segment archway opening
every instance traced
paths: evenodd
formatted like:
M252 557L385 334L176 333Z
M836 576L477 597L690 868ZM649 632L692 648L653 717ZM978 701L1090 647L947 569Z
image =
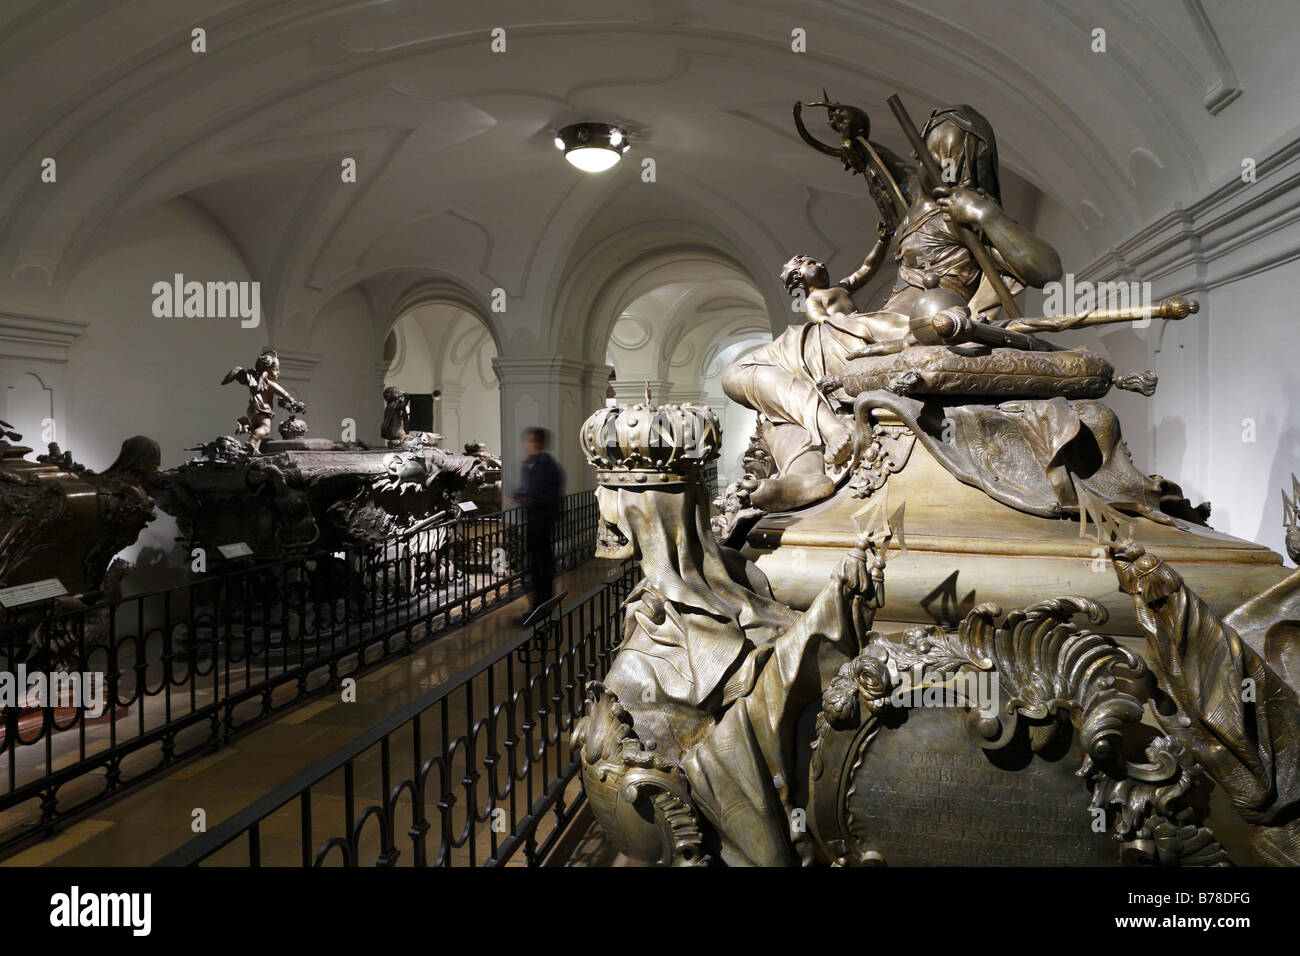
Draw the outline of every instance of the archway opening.
M655 402L691 402L713 408L723 426L723 445L718 464L718 479L722 486L742 475L740 460L755 426L755 412L727 399L720 383L727 366L752 349L772 340L772 322L763 296L749 275L722 263L702 270L698 259L683 259L679 269L667 262L656 269L654 282L641 289L613 322L606 347L606 360L615 370L614 390L620 405L642 401L647 386Z
M499 353L488 328L478 316L459 305L442 302L424 302L403 312L392 326L385 342L384 357L389 363L384 383L398 387L412 397L412 428L427 428L443 436L442 447L459 451L472 442L480 442L489 453L500 454L502 448L499 385L492 364Z

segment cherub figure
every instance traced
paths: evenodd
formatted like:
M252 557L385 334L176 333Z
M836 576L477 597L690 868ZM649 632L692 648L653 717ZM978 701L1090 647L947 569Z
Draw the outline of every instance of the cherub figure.
M248 443L254 454L260 454L261 441L270 433L272 419L274 415L273 402L277 401L281 407L295 414L305 411L306 404L297 400L277 382L280 370L277 351L268 348L259 355L254 368L250 370L239 366L233 367L222 380L222 386L236 380L249 389L250 395L247 413L236 420L236 434L249 434Z
M750 492L754 505L764 511L792 509L827 496L834 487L826 466L842 467L851 455L853 430L839 408L846 396L829 394L818 383L842 374L849 355L867 341L897 337L905 326L905 317L882 313L859 313L851 296L866 285L884 261L893 234L883 221L877 226L878 239L857 270L832 285L825 265L809 256L795 256L784 267L780 276L790 294L804 294L807 324L792 327L771 343L753 351L723 373L723 390L732 400L762 412L769 422L763 436L773 456L776 476L756 482Z
M877 226L878 238L859 269L832 285L825 264L809 256L796 254L783 268L781 278L788 293L794 296L802 292L805 298L805 313L808 321L819 324L831 321L833 316L849 316L857 312L851 295L866 285L878 270L886 255L892 233L882 220Z

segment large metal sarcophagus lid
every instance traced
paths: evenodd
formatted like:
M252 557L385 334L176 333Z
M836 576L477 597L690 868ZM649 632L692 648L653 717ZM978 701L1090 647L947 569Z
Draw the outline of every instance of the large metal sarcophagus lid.
M478 458L449 452L431 445L371 448L363 444L307 439L263 442L261 455L231 439L217 439L189 462L156 475L149 484L161 510L173 515L190 545L212 551L241 542L260 557L315 550L334 550L381 541L393 532L435 520L453 520L459 513L459 502L477 486L484 466Z

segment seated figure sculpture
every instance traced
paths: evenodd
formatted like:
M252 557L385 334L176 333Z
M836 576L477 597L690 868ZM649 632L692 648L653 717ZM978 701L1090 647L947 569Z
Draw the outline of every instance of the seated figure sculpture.
M800 614L773 600L765 577L736 551L719 547L710 534L704 469L717 455L719 428L712 411L691 405L653 407L648 401L635 407L599 410L582 428L582 449L597 471L600 516L597 556L638 558L645 576L626 601L624 633L607 676L588 686L588 710L575 729L584 785L602 829L622 852L646 863L690 865L714 861L735 865L794 865L811 862L814 849L790 821L801 800L794 763L796 726L802 714L820 699L822 657L841 663L857 654L883 593L883 564L871 539L861 538L808 610Z
M390 448L427 445L436 447L444 437L438 433L410 430L411 398L397 386L386 386L382 393L385 404L385 409L381 425L381 436ZM473 454L466 446L466 455Z
M1014 288L1039 287L1061 276L1060 260L1053 247L1010 218L1001 207L996 140L989 122L970 106L960 105L934 110L922 134L927 148L946 172L947 182L928 183L920 176L912 178L911 203L897 232L897 279L888 300L875 312L859 313L847 309L848 287L843 282L830 310L816 288L809 298L810 325L790 328L774 342L751 353L724 373L723 388L729 398L759 412L767 423L767 439L776 467L776 475L749 483L748 498L759 511L794 509L825 497L834 489L825 466L842 466L850 453L852 438L851 418L841 405L837 381L849 359L875 346L892 352L906 345L913 305L928 287L948 288L970 303L971 311L985 322L997 311L999 298L957 228L974 226L1002 281ZM813 288L818 274L814 267L811 277L795 279ZM865 268L883 253L873 249ZM820 309L828 317L818 322L815 315Z

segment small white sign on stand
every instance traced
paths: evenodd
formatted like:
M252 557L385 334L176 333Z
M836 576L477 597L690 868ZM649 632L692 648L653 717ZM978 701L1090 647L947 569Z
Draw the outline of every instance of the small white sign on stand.
M68 591L59 579L51 578L0 589L0 607L13 608L61 596L67 595Z
M478 510L475 502L471 501L463 501L459 503L459 505L462 512L470 512Z
M243 541L225 545L221 545L218 550L223 557L228 559L232 559L250 556L254 554L253 550Z

